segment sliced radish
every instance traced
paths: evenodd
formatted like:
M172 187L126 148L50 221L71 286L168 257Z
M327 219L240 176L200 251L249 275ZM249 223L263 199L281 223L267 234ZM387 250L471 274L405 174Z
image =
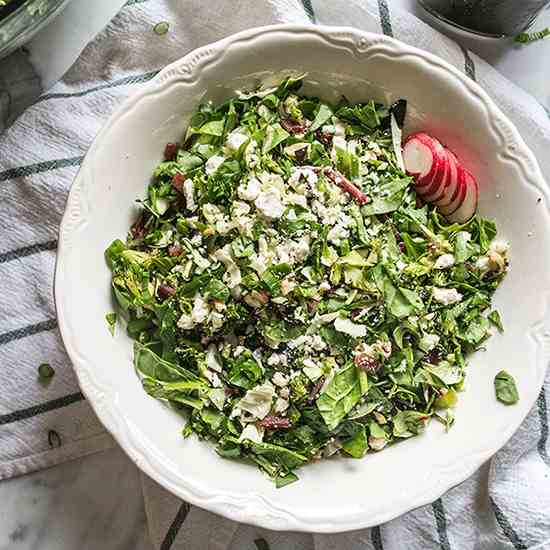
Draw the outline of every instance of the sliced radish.
M449 169L448 178L446 182L445 189L442 197L433 201L435 205L441 207L450 205L453 201L460 191L459 178L464 176L464 172L459 172L459 163L455 154L451 150L446 150L448 158L448 163Z
M457 165L457 175L456 184L457 188L452 198L451 202L447 205L443 205L438 208L439 212L444 215L447 216L453 213L461 206L464 201L466 194L467 190L466 181L466 174L464 170L461 165Z
M448 220L454 223L463 223L469 220L476 212L478 199L479 190L477 182L474 176L470 172L465 169L463 169L465 173L465 183L466 191L464 199L462 203L457 210L447 216Z
M406 173L414 177L414 186L418 196L423 202L435 205L438 209L449 221L463 223L472 217L476 211L479 191L476 179L471 173L462 167L455 154L446 148L436 139L423 132L419 132L406 137L403 148L403 157Z
M445 152L445 147L435 138L424 133L419 133L416 138L420 140L431 149L434 160L431 171L426 176L418 178L416 184L419 187L433 183L436 176L443 174L447 160Z
M419 139L412 138L406 141L403 148L403 159L406 171L409 175L420 178L425 177L431 170L434 163L434 157L431 148Z
M408 174L414 176L415 180L415 186L419 189L428 185L432 185L444 174L446 159L445 150L438 140L424 133L413 134L412 142L416 141L421 143L420 147L414 143L409 147L417 148L420 154L426 155L426 151L421 148L429 148L428 157L431 153L431 167L427 173L415 173L414 159L411 166L406 165L408 160L404 159Z
M425 177L433 170L438 157L431 139L427 134L422 133L418 133L407 136L403 148L403 159L407 174L414 176L417 180Z
M445 149L443 155L444 159L441 168L434 176L433 182L429 185L421 187L417 187L418 194L427 202L432 203L443 198L446 188L450 181L451 172L450 161Z

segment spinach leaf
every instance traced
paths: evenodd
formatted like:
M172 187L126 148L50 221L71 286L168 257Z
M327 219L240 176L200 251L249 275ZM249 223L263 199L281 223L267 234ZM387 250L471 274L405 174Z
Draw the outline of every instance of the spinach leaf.
M282 279L287 275L292 272L292 268L289 264L284 263L271 266L264 271L261 276L262 281L268 291L273 294L277 292L280 288Z
M278 475L275 479L275 484L276 488L281 488L295 482L300 478L293 472L289 472L284 475ZM263 547L267 550L270 547ZM257 545L257 541L256 542Z
M224 131L224 135L229 134L237 125L238 119L238 115L235 107L235 103L232 99L231 101L229 101L227 113L225 121Z
M370 203L362 207L363 215L370 216L370 215L390 213L398 209L401 205L405 196L407 189L411 182L411 178L407 177L400 179L394 179L377 186L375 194L372 194Z
M281 343L288 342L304 334L306 330L306 327L299 325L292 325L282 319L281 321L273 321L263 327L263 335L270 340L276 343Z
M200 416L204 423L208 425L211 432L215 432L220 429L226 417L223 413L217 410L210 408L203 408L200 413Z
M487 319L480 314L477 314L467 326L464 331L461 331L458 335L458 337L467 342L473 346L477 346L489 336L489 323Z
M381 125L383 120L388 118L389 112L388 108L382 105L378 104L372 100L363 106L357 105L352 107L346 106L341 107L336 113L337 117L359 125L363 126L368 130L373 130Z
M471 237L470 233L464 231L460 231L455 235L454 249L455 263L462 263L469 259L472 256L479 253L479 247L475 245L470 242Z
M206 202L217 203L229 203L234 194L234 191L239 181L240 173L240 163L236 160L225 160L218 168L215 173L210 176L207 181L205 190Z
M204 162L200 156L196 155L184 150L179 150L177 156L177 163L178 172L185 174L201 166Z
M189 370L177 364L162 359L157 355L148 347L135 342L134 347L134 367L143 375L160 382L189 381L194 382L201 381L201 378Z
M361 389L356 367L352 362L335 374L334 378L329 383L316 402L317 407L327 426L331 430L335 429L344 418L359 401L361 397Z
M349 211L350 216L352 217L355 223L358 237L360 241L364 244L369 244L370 240L366 230L365 225L364 219L357 204L353 204Z
M359 176L359 161L358 157L354 154L338 147L336 147L336 168L347 177L352 180Z
M497 232L495 222L491 220L486 220L479 218L475 218L476 222L478 226L479 234L479 242L482 254L485 254L488 250L491 243L496 236Z
M262 153L265 154L272 150L278 145L287 139L291 135L285 130L284 130L280 124L276 123L267 127L266 134L262 147Z
M430 417L424 413L413 410L405 410L397 413L393 418L393 436L401 438L409 438L422 432L425 428L427 419Z
M377 265L371 272L374 278L377 287L384 297L386 305L391 314L400 319L407 317L413 313L421 311L424 307L422 300L417 292L403 287L396 287L381 265Z
M428 222L427 213L428 207L427 205L421 208L416 208L412 206L407 206L403 205L399 210L399 212L405 215L410 221L419 226L425 226Z
M290 472L296 468L307 462L307 458L300 454L280 446L267 443L262 443L250 442L248 444L253 454L266 458L270 462L282 468L286 472Z
M127 249L125 245L120 239L115 239L111 244L105 251L105 258L108 265L112 270L116 265L116 263L121 257L122 252Z
M327 104L321 103L315 116L315 118L312 123L307 132L313 133L329 121L333 114L332 110Z
M496 396L497 400L507 405L511 405L517 403L519 400L519 395L515 381L512 375L503 370L495 376L494 383Z
M319 331L321 335L328 344L335 350L345 350L354 346L354 341L346 334L342 332L335 330L332 324L328 325L324 325L320 327Z
M215 120L208 122L200 127L196 132L199 134L205 134L213 136L217 136L219 137L223 135L224 128L225 124L225 120L224 119L220 120Z
M424 370L425 370L434 375L446 385L451 385L460 383L463 378L463 370L458 366L452 365L446 361L442 361L438 364L434 365L424 365Z
M361 426L353 436L349 439L343 442L342 449L349 455L354 458L362 458L368 450L368 446L365 426Z
M251 389L259 381L262 376L262 371L256 360L254 358L249 350L245 350L236 358L232 361L229 373L228 380L230 384L247 389Z
M241 235L233 240L231 244L233 255L237 258L242 258L251 256L254 252L254 246L252 241Z
M204 290L204 296L207 300L212 299L221 301L225 303L229 300L230 294L229 288L222 281L218 279L211 279L206 286Z

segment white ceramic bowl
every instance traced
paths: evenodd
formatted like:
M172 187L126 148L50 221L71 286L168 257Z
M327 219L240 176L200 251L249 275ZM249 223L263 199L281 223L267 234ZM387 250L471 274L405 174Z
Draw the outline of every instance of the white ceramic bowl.
M161 485L191 503L236 520L275 529L335 532L376 525L435 499L465 479L506 442L527 415L541 387L549 354L543 332L548 325L548 290L550 286L550 226L547 190L537 163L512 124L476 84L439 58L383 36L348 28L301 26L277 26L249 30L195 51L166 68L115 113L93 143L72 188L61 227L55 292L61 333L84 393L102 422L139 467ZM103 260L103 251L114 238L123 237L135 216L133 200L144 195L151 172L161 157L165 143L180 138L190 117L200 102L210 99L217 103L232 96L237 88L249 88L290 71L307 73L305 91L335 102L343 93L352 103L373 97L387 103L405 97L409 103L406 132L424 129L448 144L477 176L481 186L479 213L497 220L501 235L511 243L512 269L494 297L507 329L489 341L486 350L471 357L465 393L461 394L454 426L447 435L435 421L423 436L407 440L361 460L326 460L300 469L300 482L279 490L253 466L220 459L210 444L180 437L182 418L144 392L132 366L132 345L122 329L112 339L103 317L111 310L110 273ZM516 377L521 399L516 406L505 407L494 399L493 378L503 368Z

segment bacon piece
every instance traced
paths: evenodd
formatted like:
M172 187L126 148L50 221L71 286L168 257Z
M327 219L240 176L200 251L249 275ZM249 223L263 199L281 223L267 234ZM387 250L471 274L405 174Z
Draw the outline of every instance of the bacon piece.
M321 376L317 381L310 392L308 398L308 403L311 403L316 400L317 397L325 382L325 376Z
M178 243L174 243L174 244L169 246L168 249L168 255L171 257L175 257L180 256L183 250L182 246Z
M138 220L131 227L130 231L132 235L133 239L139 239L144 237L148 233L148 229L145 226L151 215L147 210L143 210Z
M269 415L259 422L258 425L264 428L269 429L279 429L284 428L282 429L290 428L290 420L284 417Z
M182 193L183 191L183 184L185 180L185 175L181 173L177 172L172 178L171 182L173 186L178 192Z
M316 139L326 147L328 147L332 146L333 140L333 135L322 131L318 130L315 135Z
M158 287L158 294L161 299L166 299L171 297L176 294L176 289L168 285L163 284Z
M287 131L291 134L304 134L307 129L307 125L296 120L291 118L281 119L281 126Z
M362 205L370 202L370 198L364 193L360 190L348 179L342 174L338 171L328 167L323 170L324 175L329 179L336 185L351 195Z
M354 360L355 365L360 369L372 374L374 374L380 367L380 363L373 356L366 352L360 352L355 355Z
M175 159L178 149L178 145L175 143L167 143L165 147L164 154L164 158L167 162Z

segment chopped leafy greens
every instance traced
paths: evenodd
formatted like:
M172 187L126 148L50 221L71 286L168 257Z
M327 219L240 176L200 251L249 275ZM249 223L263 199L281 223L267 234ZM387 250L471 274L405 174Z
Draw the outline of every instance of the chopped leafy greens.
M491 297L507 271L506 244L497 240L495 223L475 217L463 225L449 224L431 206L418 206L412 180L398 168L391 132L388 108L372 101L356 105L331 105L319 99L298 95L301 78L288 78L272 89L247 92L218 106L201 104L179 142L167 144L141 205L141 212L124 241L117 239L106 250L105 257L112 274L112 293L127 322L127 333L135 340L134 365L146 393L186 413L187 423L182 433L211 441L220 457L253 462L281 488L297 480L296 470L308 462L335 454L356 459L402 439L419 435L434 416L448 430L453 422L453 411L464 384L466 356L480 347L491 334L491 324L502 330L499 314L490 310ZM508 404L518 400L512 378L501 372L495 381L498 399ZM105 317L113 330L117 318L112 312Z

